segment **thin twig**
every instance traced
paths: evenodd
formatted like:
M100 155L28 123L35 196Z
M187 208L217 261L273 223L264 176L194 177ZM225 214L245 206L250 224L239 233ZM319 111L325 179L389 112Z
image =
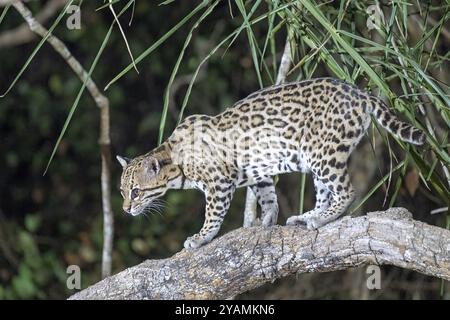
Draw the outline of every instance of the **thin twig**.
M16 2L23 2L21 1L27 2L31 0L21 0L23 1L19 0L0 0L0 7L11 5L15 3Z
M449 208L450 207L443 207L441 208L435 209L431 211L430 212L431 215L447 212L448 212Z
M15 28L4 32L0 36L0 48L10 47L20 45L32 41L35 37L34 33L30 29L26 22L25 23ZM36 14L35 18L39 23L43 24L48 21L49 18L53 17L56 12L66 4L66 0L52 0L47 2L43 8Z
M63 42L53 35L49 35L47 41L60 55L72 69L82 82L86 82L86 87L100 110L100 135L99 140L102 163L101 178L102 203L104 223L104 238L102 258L102 277L108 277L111 273L112 255L113 233L114 228L113 215L111 204L111 189L110 166L111 160L109 118L109 100L101 93L96 85L82 66L69 50ZM41 25L33 16L30 10L20 1L15 1L12 5L22 16L29 26L30 30L42 37L46 36L48 30Z

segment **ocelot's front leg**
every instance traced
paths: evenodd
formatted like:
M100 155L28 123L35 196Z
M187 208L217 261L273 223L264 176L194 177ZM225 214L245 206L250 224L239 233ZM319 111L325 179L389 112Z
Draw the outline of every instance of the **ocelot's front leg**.
M211 241L219 231L224 218L228 210L235 190L235 185L231 182L228 183L214 184L207 187L205 191L206 203L205 216L205 220L200 232L186 239L184 246L186 249L197 248Z

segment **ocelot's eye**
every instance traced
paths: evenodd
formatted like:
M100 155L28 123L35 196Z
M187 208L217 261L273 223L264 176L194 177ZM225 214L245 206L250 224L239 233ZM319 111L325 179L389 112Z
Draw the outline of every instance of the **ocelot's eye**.
M130 197L132 201L133 200L137 198L139 194L139 189L137 188L133 188L131 191Z

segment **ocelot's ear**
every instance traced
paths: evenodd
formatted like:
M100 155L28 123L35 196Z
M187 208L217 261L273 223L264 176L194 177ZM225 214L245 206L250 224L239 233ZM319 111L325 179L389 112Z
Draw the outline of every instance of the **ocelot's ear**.
M116 154L116 158L123 168L124 168L128 165L131 160L131 159L117 155Z
M164 159L158 159L154 157L150 157L146 159L145 164L146 169L147 167L148 173L151 176L158 174L163 166L164 166L171 163L171 161L169 158L168 160Z
M148 168L155 174L159 173L160 169L161 169L161 165L158 159L154 158L150 158L148 164Z

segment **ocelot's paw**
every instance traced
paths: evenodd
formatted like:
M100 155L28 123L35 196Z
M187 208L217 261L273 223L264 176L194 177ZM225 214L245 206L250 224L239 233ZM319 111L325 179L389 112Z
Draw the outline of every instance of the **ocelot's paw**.
M272 212L265 214L263 212L262 221L262 226L265 227L271 226L276 224L277 222L278 216L278 212Z
M249 227L254 227L261 226L262 224L261 220L259 219L261 218L255 218L254 220L249 223Z
M187 238L184 243L184 248L187 249L194 249L200 247L205 244L211 241L204 237L199 234L196 234L192 236Z
M293 226L297 225L304 226L309 230L313 230L317 229L326 223L321 217L321 215L319 211L313 210L303 214L295 216L289 217L285 225L289 225Z

